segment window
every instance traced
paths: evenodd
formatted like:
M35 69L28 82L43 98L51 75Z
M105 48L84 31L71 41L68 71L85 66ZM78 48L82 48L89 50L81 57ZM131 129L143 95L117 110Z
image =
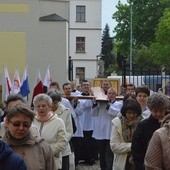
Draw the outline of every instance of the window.
M85 67L76 67L76 77L78 77L80 82L83 80L85 80Z
M85 52L85 37L76 37L76 52Z
M76 6L76 21L79 22L85 22L85 6Z

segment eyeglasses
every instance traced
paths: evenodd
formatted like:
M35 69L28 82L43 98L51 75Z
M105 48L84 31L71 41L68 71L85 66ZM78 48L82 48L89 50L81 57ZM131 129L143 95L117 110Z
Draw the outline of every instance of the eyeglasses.
M31 124L32 123L24 122L15 122L9 121L14 127L19 128L21 125L25 128L30 128Z

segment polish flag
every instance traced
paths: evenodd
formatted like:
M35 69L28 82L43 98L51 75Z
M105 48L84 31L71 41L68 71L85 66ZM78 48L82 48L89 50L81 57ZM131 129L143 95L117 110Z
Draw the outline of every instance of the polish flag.
M38 68L36 76L35 86L33 91L32 102L31 107L33 107L33 100L35 96L39 94L44 92L43 87L43 85L40 72L40 68Z

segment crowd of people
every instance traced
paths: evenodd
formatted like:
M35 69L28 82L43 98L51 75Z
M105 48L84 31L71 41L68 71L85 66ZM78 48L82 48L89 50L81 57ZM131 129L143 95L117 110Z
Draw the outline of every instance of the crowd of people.
M170 116L168 115L170 106L169 98L161 92L156 92L150 95L150 90L145 86L136 87L132 84L127 84L122 92L123 100L116 100L117 92L110 84L108 80L101 81L101 93L106 94L106 100L96 100L91 89L91 85L89 81L83 80L77 89L74 82L67 82L62 85L62 95L58 82L51 82L47 93L41 93L34 97L33 102L34 108L30 108L27 102L23 97L18 94L10 94L5 102L6 105L1 118L0 131L0 170L21 170L75 170L77 166L81 163L91 166L95 164L99 159L101 170L149 170L154 169L167 170L170 168L169 163L170 159L169 152Z

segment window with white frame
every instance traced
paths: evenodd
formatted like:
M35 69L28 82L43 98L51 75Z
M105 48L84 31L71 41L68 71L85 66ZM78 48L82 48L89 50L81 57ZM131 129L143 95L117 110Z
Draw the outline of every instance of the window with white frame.
M85 6L76 6L76 22L85 22Z
M76 37L76 52L85 52L85 37Z

